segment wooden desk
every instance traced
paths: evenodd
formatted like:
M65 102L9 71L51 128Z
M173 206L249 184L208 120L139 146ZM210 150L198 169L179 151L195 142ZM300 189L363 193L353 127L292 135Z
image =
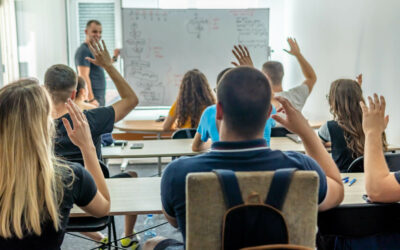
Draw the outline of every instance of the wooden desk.
M343 199L342 205L345 204L364 204L367 202L362 198L363 194L366 194L365 187L365 182L364 173L343 173L341 174L342 178L347 177L349 177L349 181L348 183L344 184L345 194L344 201ZM355 178L357 180L353 185L349 186L349 182Z
M111 206L109 215L126 215L149 214L158 214L162 213L162 208L160 192L161 177L152 177L150 178L131 178L105 179L110 193L111 201ZM75 205L74 205L70 215L72 217L88 216L85 212Z
M289 151L293 151L303 153L305 153L305 149L302 143L297 143L287 137L271 137L270 144L270 148L274 150Z
M105 179L110 193L111 201L110 215L125 215L148 214L157 214L162 213L160 190L161 177L142 177L140 178L133 178ZM350 176L350 179L357 178L357 182L350 187L345 184L345 197L344 204L349 204L366 203L361 197L364 193L364 178L362 173L360 174L356 174L342 174L342 176ZM88 216L85 212L75 205L71 211L71 217Z
M183 156L190 156L195 155L200 153L192 151L192 139L167 139L165 140L144 140L140 141L128 142L128 145L123 148L121 147L106 147L102 148L102 157L107 160L108 159L116 158L118 159L135 158L139 158L158 157L158 173L161 177L161 170L162 166L161 159L162 157ZM129 149L133 143L143 143L143 148L139 149Z
M368 203L362 198L363 194L366 194L365 190L364 173L341 173L342 178L349 175L349 181L356 177L357 181L350 187L348 183L344 184L345 192L344 202L338 207L322 212L318 213L318 225L321 235L331 235L347 237L364 237L389 232L400 232L398 225L400 218L400 203L381 204L375 203Z
M110 159L115 158L119 159L132 158L139 158L158 157L158 172L161 177L161 166L162 168L161 159L162 157L183 156L194 156L203 152L192 152L192 139L168 139L164 140L148 140L136 141L133 143L143 143L143 148L139 149L129 149L133 142L129 142L124 148L120 147L108 147L102 148L102 155L104 159ZM270 148L274 150L289 151L293 151L302 153L306 153L302 143L297 143L286 137L272 137L270 143ZM388 147L388 151L400 150L400 146L390 145Z
M157 135L157 139L160 139L162 135L169 135L175 130L168 131L164 131L163 128L163 122L157 122L154 120L122 120L114 125L115 128L121 131L128 132L128 133L149 134L155 134ZM325 122L326 121L309 121L310 126L315 129L317 129L322 126Z
M172 131L164 131L163 128L163 122L157 122L154 120L124 120L115 124L114 127L119 130L122 131L130 133L147 134L155 134L157 137L157 139L161 139L162 135L166 135L169 139Z
M167 139L165 140L145 140L130 142L124 148L120 147L106 147L102 148L102 154L104 159L119 158L136 158L159 157L184 156L190 156L202 153L203 152L192 152L192 143L193 139ZM299 143L296 143L288 138L284 137L272 137L271 140L271 148L275 150L305 152L303 144ZM130 149L130 146L134 143L143 143L143 148L139 149Z
M164 140L145 140L130 142L124 148L120 147L106 147L102 148L102 156L105 160L110 159L144 158L153 157L158 157L158 173L160 177L162 165L161 160L162 157L182 156L194 156L203 152L192 152L192 143L193 139L166 139ZM271 148L276 150L289 151L305 152L303 145L301 143L297 143L285 137L275 137L271 139ZM130 146L134 143L143 143L143 148L139 149L130 149Z
M311 120L310 122L309 120L309 125L314 129L319 129L323 124L327 122L328 121L315 121Z

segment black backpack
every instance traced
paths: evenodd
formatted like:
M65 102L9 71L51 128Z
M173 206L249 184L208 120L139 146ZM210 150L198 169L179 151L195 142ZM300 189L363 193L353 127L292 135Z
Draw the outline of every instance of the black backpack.
M281 210L284 203L292 176L296 169L290 168L276 170L265 202L263 203L258 193L255 192L249 195L248 200L243 201L237 179L235 173L230 170L213 170L217 175L222 188L223 195L228 209L224 216L222 234L222 250L253 249L310 249L306 247L289 244L289 236L286 222ZM252 197L258 197L259 203L248 203Z

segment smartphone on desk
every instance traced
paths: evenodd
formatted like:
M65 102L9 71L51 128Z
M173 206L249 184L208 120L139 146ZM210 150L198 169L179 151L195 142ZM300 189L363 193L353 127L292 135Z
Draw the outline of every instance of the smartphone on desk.
M142 149L144 146L144 144L142 143L133 143L130 148L131 149Z
M164 116L159 116L159 118L155 121L157 122L161 122L165 121L166 117Z

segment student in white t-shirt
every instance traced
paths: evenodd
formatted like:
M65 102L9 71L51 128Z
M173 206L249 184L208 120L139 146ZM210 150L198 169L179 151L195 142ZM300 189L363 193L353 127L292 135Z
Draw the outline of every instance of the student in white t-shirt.
M283 91L282 84L282 80L284 75L284 71L283 66L280 62L276 61L269 61L263 64L262 71L265 75L269 78L273 92L275 96L281 96L289 100L291 103L297 110L302 111L306 101L314 86L316 82L317 78L315 73L312 67L308 62L303 56L297 43L296 39L288 38L287 40L290 46L290 50L284 50L288 53L296 57L298 61L302 71L305 78L302 84L299 85L286 91ZM280 103L275 103L273 102L274 106L278 107Z

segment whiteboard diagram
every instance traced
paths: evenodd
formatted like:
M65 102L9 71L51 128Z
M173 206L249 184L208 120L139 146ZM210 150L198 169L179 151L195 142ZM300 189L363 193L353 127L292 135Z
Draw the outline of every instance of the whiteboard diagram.
M183 75L189 70L196 68L205 74L212 88L215 86L216 77L221 70L233 66L229 63L234 60L231 50L235 44L242 44L247 46L251 54L255 66L259 68L267 59L269 35L269 9L226 10L194 9L181 10L165 9L122 9L123 23L123 57L125 77L136 92L140 100L140 105L144 106L159 105L171 105L176 98Z

